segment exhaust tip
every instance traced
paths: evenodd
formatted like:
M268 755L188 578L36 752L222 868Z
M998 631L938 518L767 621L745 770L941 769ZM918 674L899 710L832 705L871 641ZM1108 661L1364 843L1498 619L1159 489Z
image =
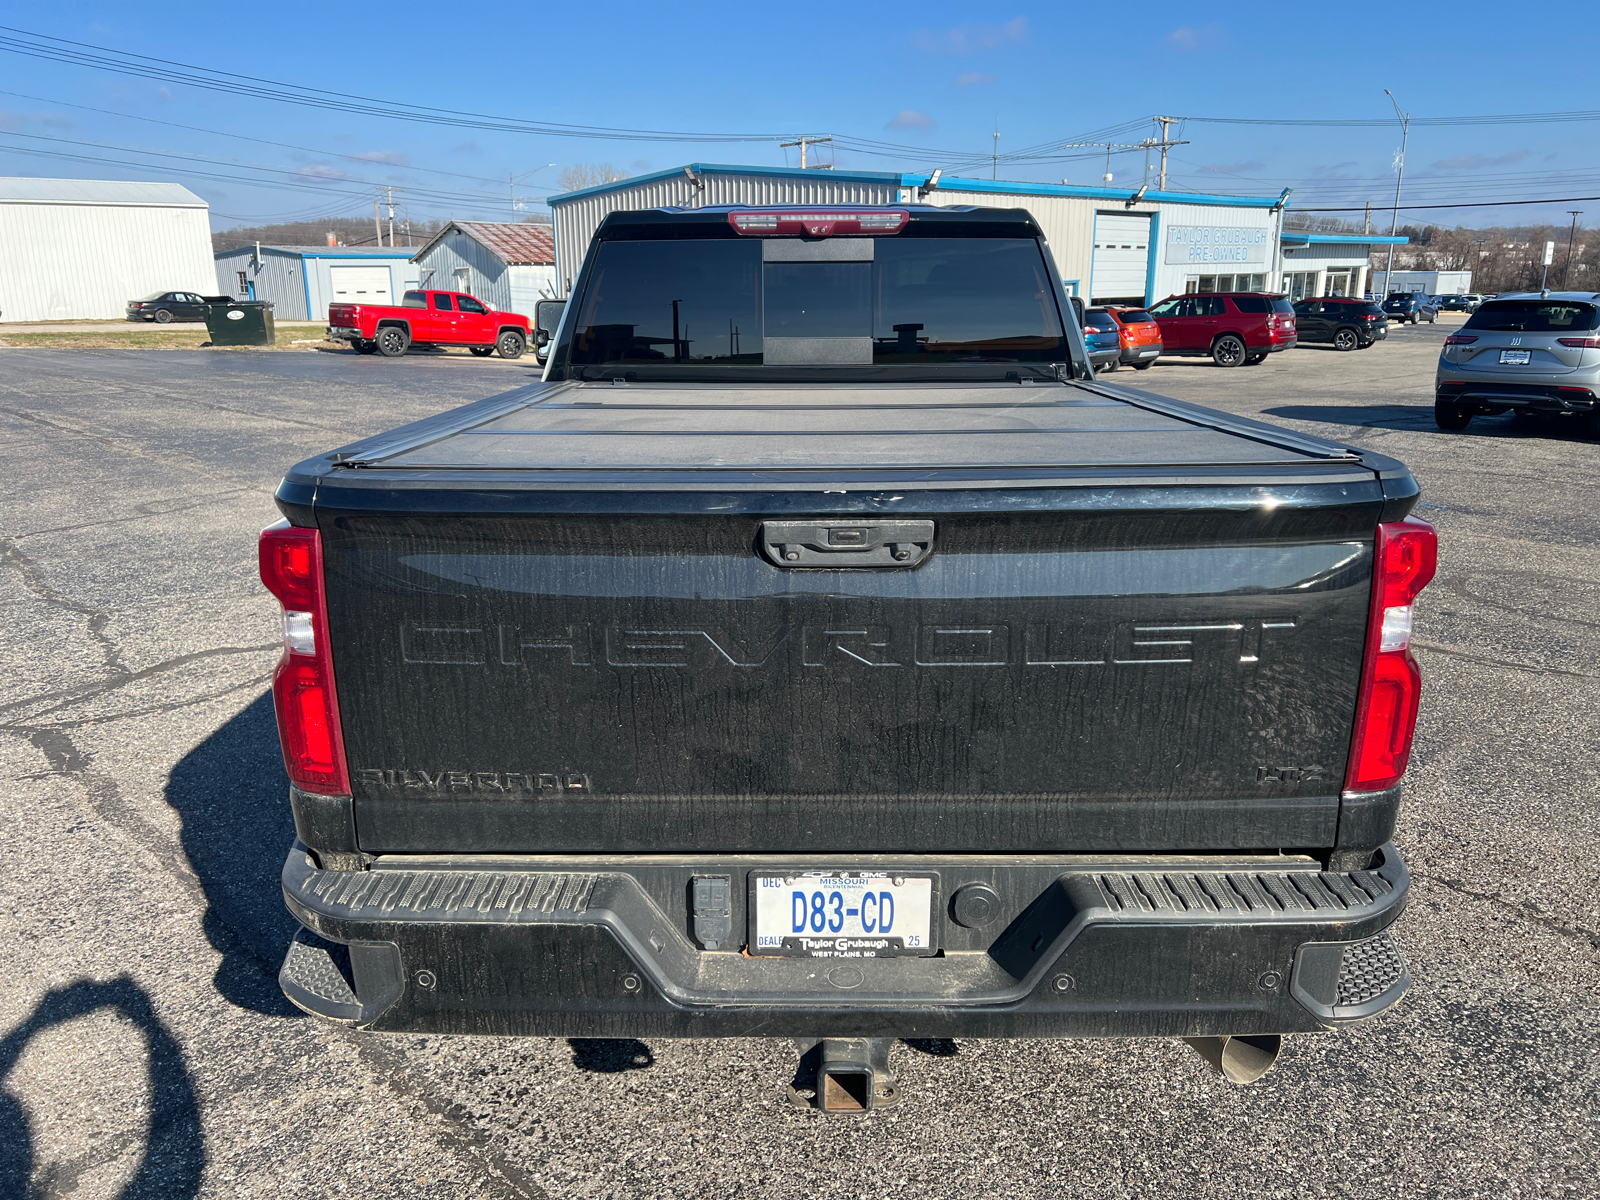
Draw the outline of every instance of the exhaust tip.
M1282 1039L1280 1035L1249 1035L1225 1037L1191 1037L1182 1039L1226 1079L1237 1085L1246 1085L1261 1079L1276 1063L1281 1051Z

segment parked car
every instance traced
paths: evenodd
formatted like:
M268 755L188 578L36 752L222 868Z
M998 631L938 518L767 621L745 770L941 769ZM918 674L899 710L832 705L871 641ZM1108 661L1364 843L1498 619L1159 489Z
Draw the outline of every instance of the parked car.
M1370 302L1352 298L1324 297L1293 302L1298 340L1304 343L1331 343L1337 350L1346 351L1368 348L1377 341L1387 337L1388 325L1386 316L1380 307Z
M1542 416L1582 418L1600 433L1600 306L1592 292L1497 297L1482 304L1458 331L1445 339L1436 371L1435 421L1443 430L1465 429L1474 415L1510 412L1525 418Z
M1382 302L1382 311L1391 318L1400 322L1415 324L1423 320L1432 323L1436 320L1438 309L1428 297L1410 293L1392 293Z
M1260 293L1208 293L1173 296L1147 310L1159 325L1164 355L1209 356L1219 366L1258 365L1270 354L1294 347L1297 337L1293 304L1283 296Z
M520 314L495 312L469 294L429 290L405 291L400 306L353 304L330 304L328 338L347 342L360 353L397 357L413 346L466 346L477 357L498 353L502 358L519 359L531 340L529 318Z
M1120 362L1139 370L1148 369L1155 364L1163 348L1160 326L1147 310L1137 308L1108 306L1107 310L1117 322L1119 327L1121 350Z
M1421 685L1409 645L1412 605L1435 571L1436 531L1408 514L1419 490L1406 467L1385 455L1130 389L1096 388L1047 244L1025 209L836 206L613 211L595 231L542 384L318 454L287 470L275 498L285 520L261 535L261 578L283 607L284 645L272 682L296 835L282 861L282 898L299 925L277 980L295 1005L344 1028L436 1036L802 1038L795 1102L858 1115L903 1099L889 1064L899 1037L1183 1038L1236 1084L1270 1068L1285 1034L1330 1030L1390 1008L1411 982L1393 926L1412 882L1393 839ZM232 869L260 871L241 838Z
M1440 312L1460 312L1471 313L1482 303L1481 298L1472 295L1463 294L1449 296L1435 297L1435 305Z
M138 300L131 300L127 303L125 319L129 321L152 321L163 324L179 321L204 321L212 298L193 293L178 291L157 292Z
M1106 308L1088 308L1084 314L1083 330L1093 369L1097 371L1115 371L1121 361L1122 351L1120 325Z

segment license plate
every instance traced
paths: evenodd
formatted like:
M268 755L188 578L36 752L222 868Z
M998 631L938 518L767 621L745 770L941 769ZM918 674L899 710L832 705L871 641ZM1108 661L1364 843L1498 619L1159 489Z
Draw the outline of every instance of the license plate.
M1529 365L1531 361L1531 350L1501 350L1498 361L1503 365Z
M852 958L930 955L937 949L933 934L934 876L867 872L809 872L793 874L753 874L751 878L753 926L750 945L751 954Z

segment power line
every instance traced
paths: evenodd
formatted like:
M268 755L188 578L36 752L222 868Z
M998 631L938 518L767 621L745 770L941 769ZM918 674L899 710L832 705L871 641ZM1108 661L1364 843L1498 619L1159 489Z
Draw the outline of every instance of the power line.
M1413 211L1470 208L1481 208L1520 205L1551 204L1600 200L1600 195L1532 199L1498 200L1442 204L1410 205L1401 205L1401 211ZM1297 207L1292 210L1296 214L1317 213L1362 212L1365 206L1325 207L1305 208Z
M685 132L582 125L527 120L378 99L224 71L41 34L0 25L0 50L70 65L193 86L213 91L310 107L447 126L538 135L657 142L768 142L788 135Z
M1510 114L1494 114L1448 117L1417 117L1412 120L1413 125L1434 127L1504 124L1539 124L1600 121L1600 110L1573 110L1561 112ZM1188 116L1179 119L1189 122L1217 124L1265 126L1369 128L1391 127L1396 123L1391 119L1382 118L1362 119L1299 119L1231 118Z
M102 109L66 101L3 90L0 94L45 104L56 105L109 116L240 140L332 158L339 158L347 161L373 163L379 161L368 156L356 155L280 142L227 131L210 129L133 114ZM396 165L398 169L446 176L497 185L498 180L405 163Z

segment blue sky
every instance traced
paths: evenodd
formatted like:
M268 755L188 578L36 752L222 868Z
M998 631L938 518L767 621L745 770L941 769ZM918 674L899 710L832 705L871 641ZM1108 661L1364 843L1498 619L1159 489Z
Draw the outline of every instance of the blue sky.
M504 219L536 209L568 164L607 162L632 175L692 161L798 165L796 150L779 148L780 135L836 133L851 140L821 152L840 167L988 175L996 122L1002 155L1066 139L1134 143L1151 135L1153 113L1195 118L1393 120L1385 86L1418 118L1584 109L1592 83L1599 32L1592 21L1561 21L1547 28L1509 18L1503 3L1336 11L1325 6L1027 5L563 4L544 7L290 4L141 7L66 3L0 18L32 33L284 83L463 112L566 125L749 136L748 142L585 138L432 125L377 115L332 112L0 51L0 174L179 180L211 202L217 228L269 219L369 213L376 186L395 185L401 208L418 218ZM1187 121L1169 164L1169 188L1268 195L1293 186L1295 208L1391 202L1399 128L1215 124ZM1599 195L1598 122L1412 127L1404 196L1409 203ZM1099 183L1108 166L1105 150L1077 149L999 163L1001 178ZM1600 209L1600 202L1403 213L1449 225L1566 219L1565 208ZM1143 151L1112 153L1113 183L1136 186L1146 170Z

